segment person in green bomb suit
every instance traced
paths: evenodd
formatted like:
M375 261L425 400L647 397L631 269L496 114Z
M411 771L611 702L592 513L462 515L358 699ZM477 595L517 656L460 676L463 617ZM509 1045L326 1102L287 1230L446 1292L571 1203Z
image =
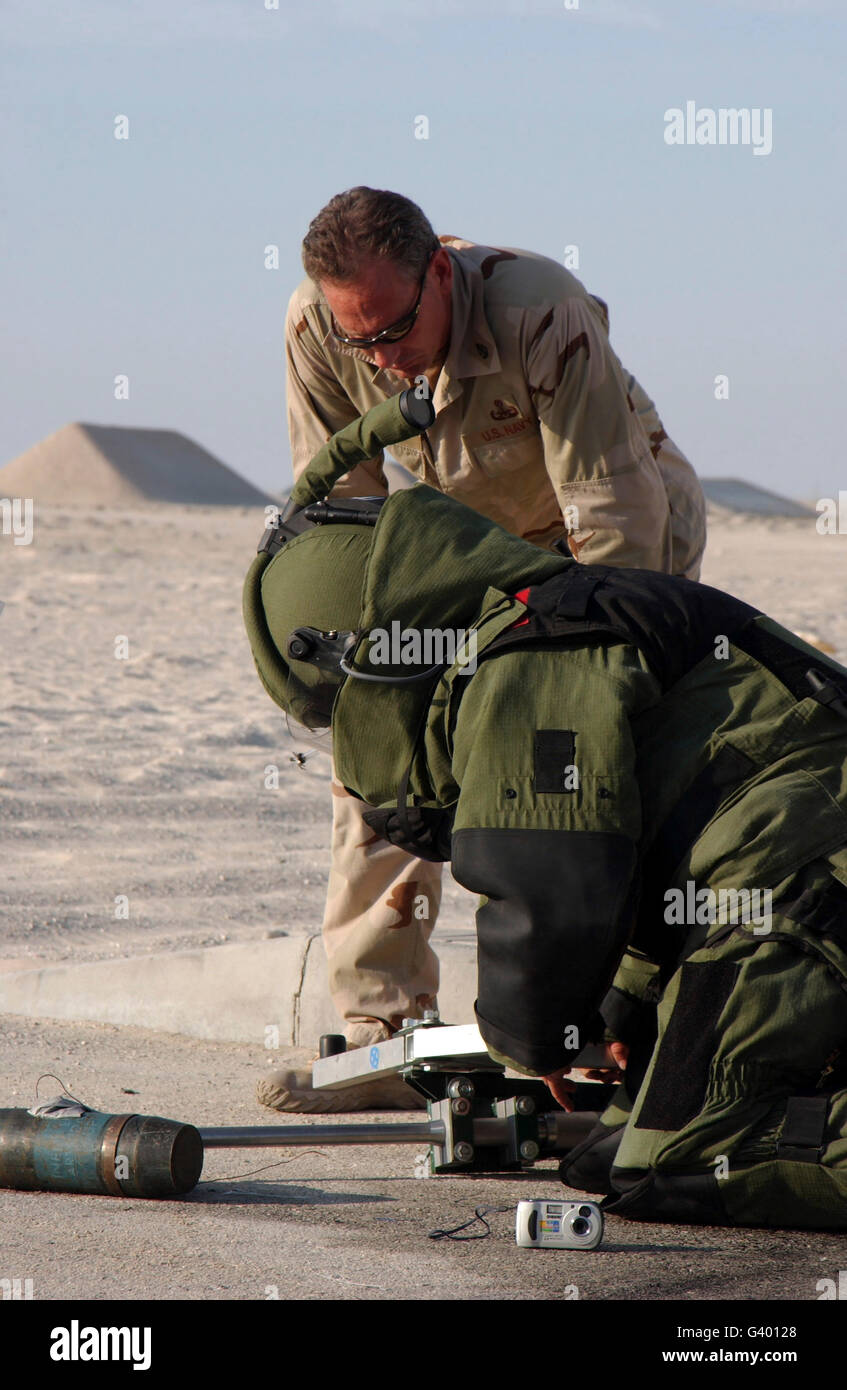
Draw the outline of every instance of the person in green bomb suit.
M621 1080L593 1133L561 1162L561 1179L576 1190L606 1194L606 1209L634 1219L847 1230L847 671L754 608L716 589L664 573L588 564L541 550L424 483L382 499L323 502L335 479L378 446L418 431L431 404L407 390L333 436L299 480L282 518L266 532L245 584L244 616L259 674L271 697L301 726L330 731L337 774L347 789L372 807L366 819L382 836L414 853L451 862L456 880L479 895L477 1022L493 1058L543 1080L567 1109L574 1057L587 1043L604 1043ZM434 660L425 643L441 633L443 649ZM400 632L408 652L384 639Z

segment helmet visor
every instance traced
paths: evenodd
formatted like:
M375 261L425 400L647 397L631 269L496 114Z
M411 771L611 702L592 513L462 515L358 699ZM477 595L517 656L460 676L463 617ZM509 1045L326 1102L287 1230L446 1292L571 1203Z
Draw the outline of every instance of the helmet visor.
M341 673L333 679L329 674L304 667L304 663L292 662L288 670L284 705L288 726L316 735L324 737L330 734L332 706L344 677Z
M296 756L306 750L317 752L332 758L332 731L330 726L311 728L297 721L292 714L285 712L285 723L287 735L287 741L290 741L292 754L298 762L302 760Z

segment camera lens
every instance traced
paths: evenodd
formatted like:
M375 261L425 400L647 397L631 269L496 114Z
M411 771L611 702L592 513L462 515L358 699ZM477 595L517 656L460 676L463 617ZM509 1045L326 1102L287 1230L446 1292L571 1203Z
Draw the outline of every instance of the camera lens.
M589 1222L578 1216L572 1219L571 1228L574 1235L581 1236L588 1233L590 1229Z
M583 1205L578 1210L579 1216L588 1219L592 1216L592 1211L590 1207Z

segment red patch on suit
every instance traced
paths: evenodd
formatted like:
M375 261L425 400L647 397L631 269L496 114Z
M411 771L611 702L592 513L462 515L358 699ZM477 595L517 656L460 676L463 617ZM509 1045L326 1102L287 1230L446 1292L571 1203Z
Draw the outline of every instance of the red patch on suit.
M513 597L522 603L528 606L529 592L529 587L517 592ZM516 627L524 625L530 621L528 613L527 615L513 623L510 627Z

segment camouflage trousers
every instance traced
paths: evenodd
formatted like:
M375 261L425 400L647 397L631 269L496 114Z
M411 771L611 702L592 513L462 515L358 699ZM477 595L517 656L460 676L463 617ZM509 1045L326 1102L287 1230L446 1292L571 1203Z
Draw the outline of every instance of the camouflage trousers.
M328 960L329 990L351 1046L361 1046L390 1036L406 1017L422 1017L424 1009L435 1006L439 980L439 962L429 943L441 900L441 864L420 860L380 838L361 818L368 807L347 793L333 776L333 821L331 866L322 935Z
M642 1004L639 1024L632 1024L632 1043L626 1076L593 1134L561 1163L562 1181L581 1190L607 1193L604 1208L636 1220L847 1230L847 894L841 850L837 877L826 859L817 860L775 888L769 930L746 924L710 927L704 944L684 954L657 1004Z

